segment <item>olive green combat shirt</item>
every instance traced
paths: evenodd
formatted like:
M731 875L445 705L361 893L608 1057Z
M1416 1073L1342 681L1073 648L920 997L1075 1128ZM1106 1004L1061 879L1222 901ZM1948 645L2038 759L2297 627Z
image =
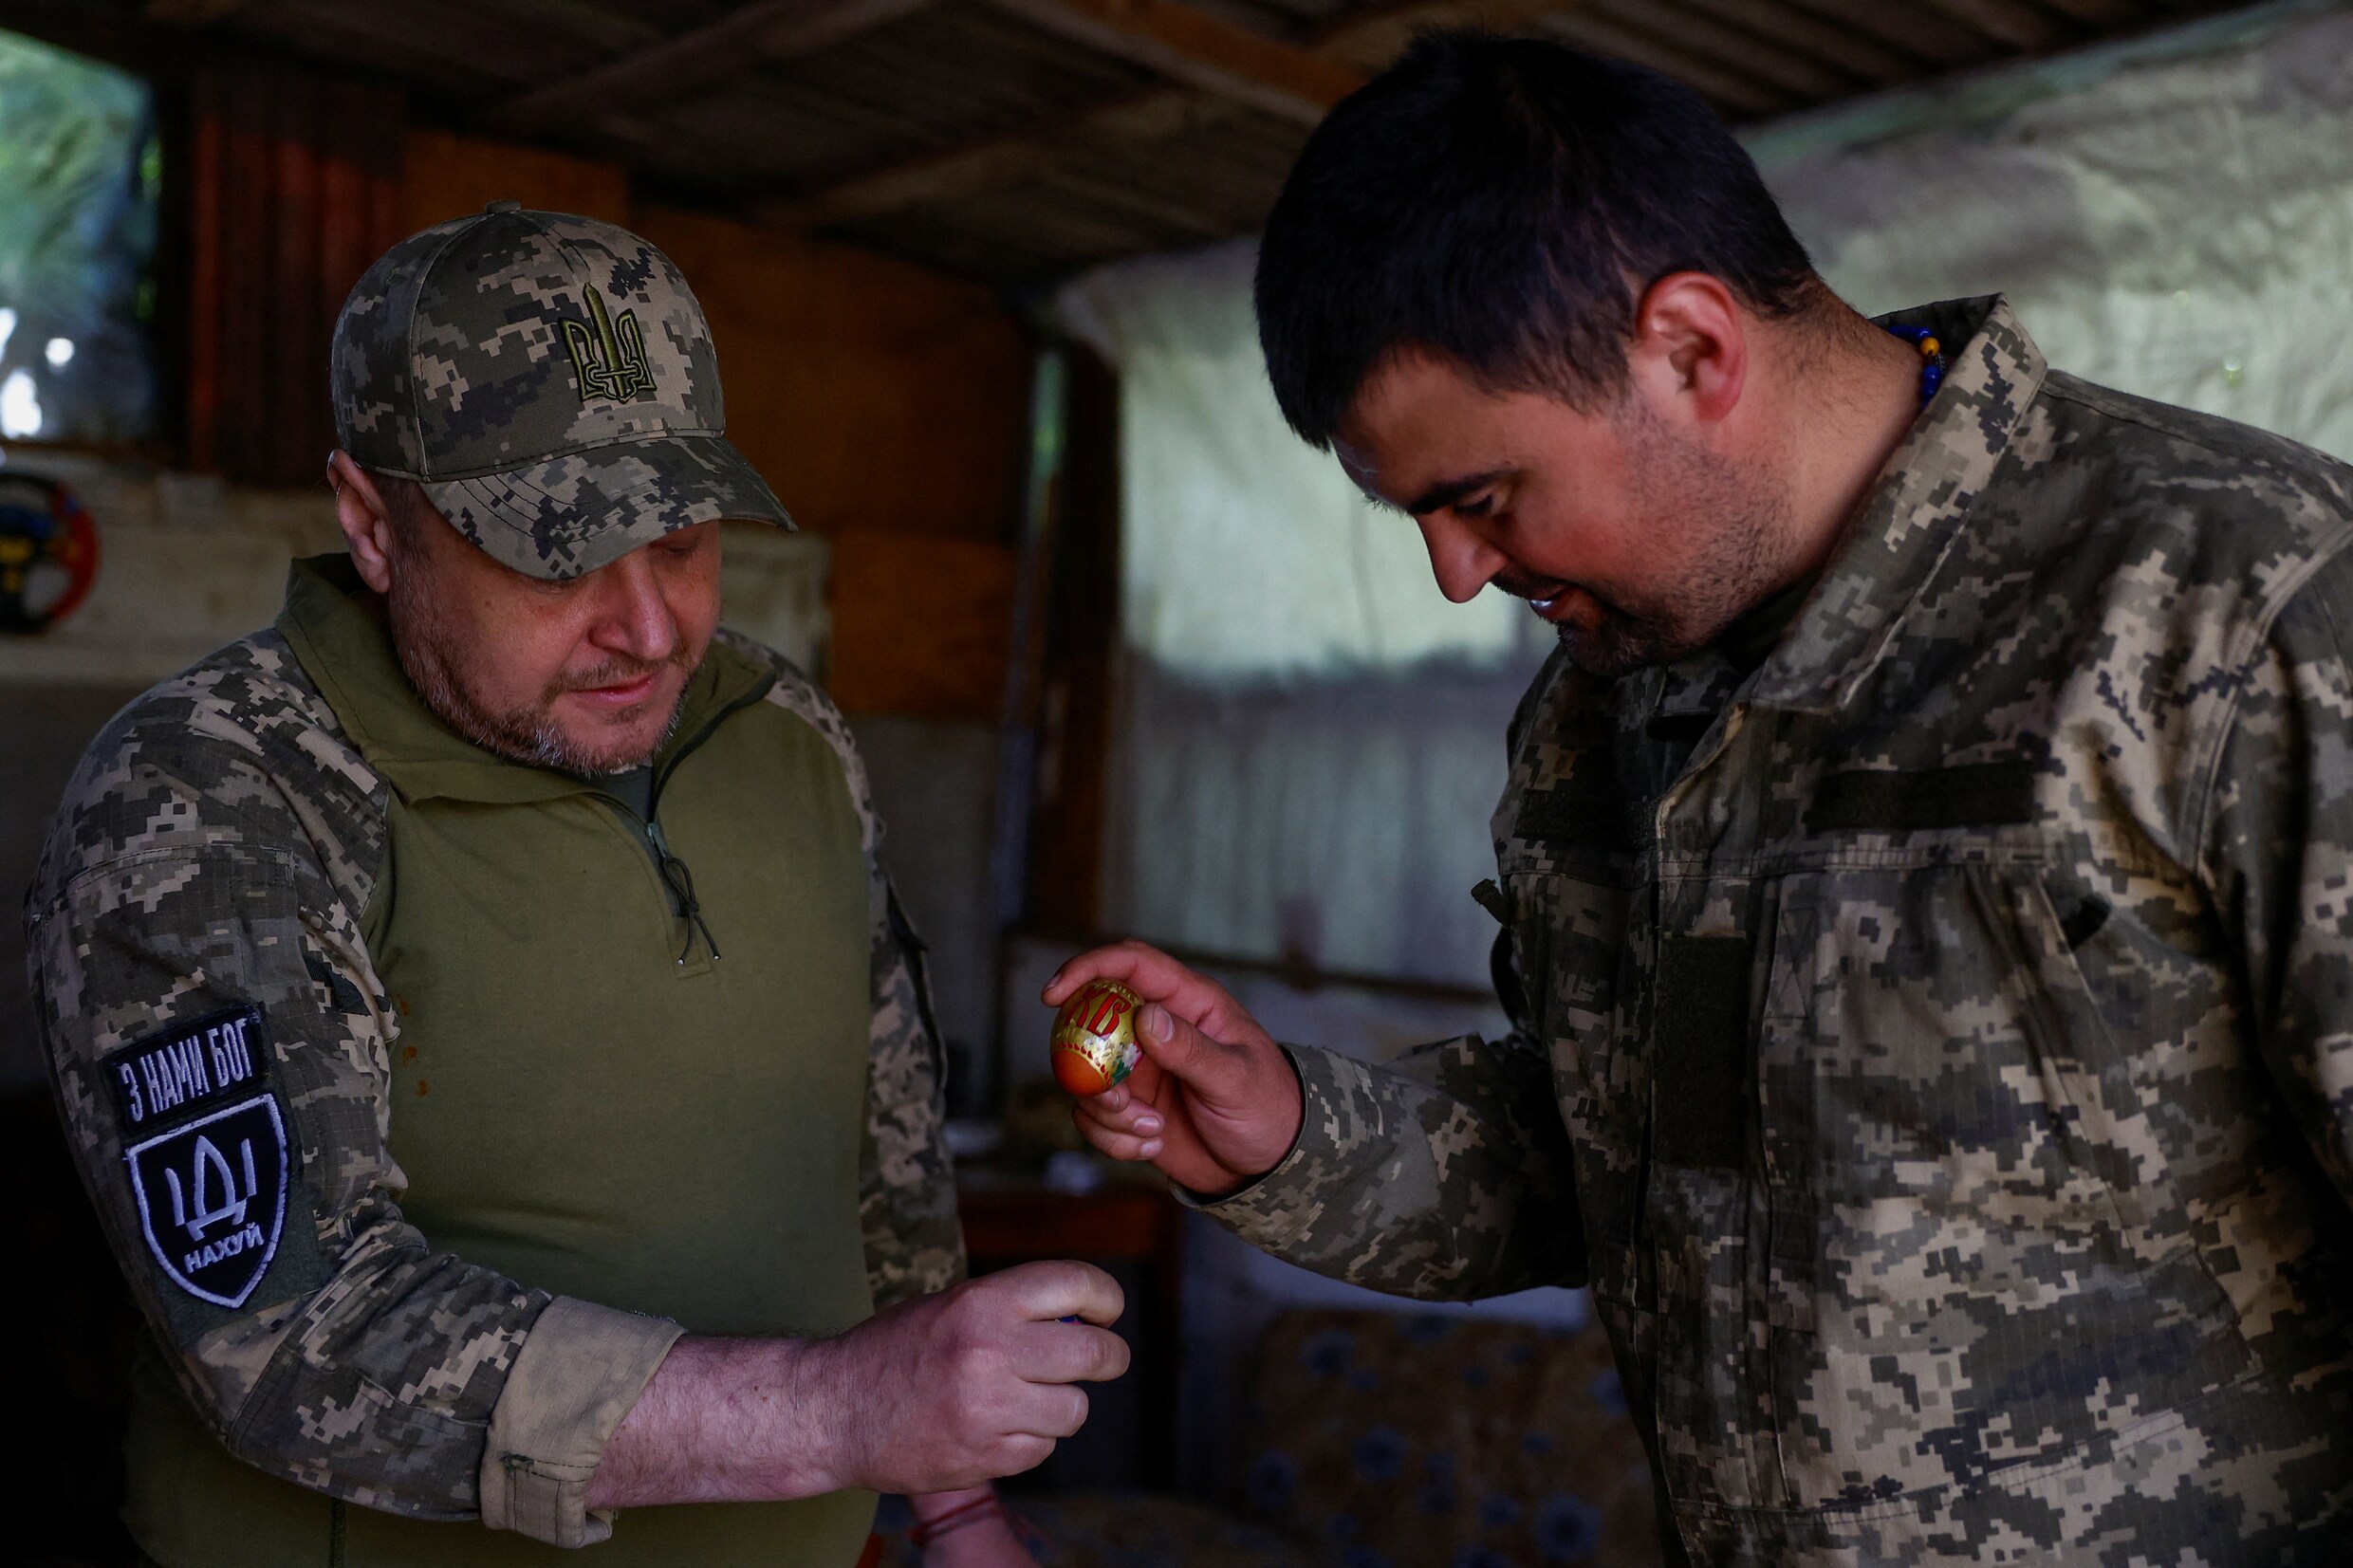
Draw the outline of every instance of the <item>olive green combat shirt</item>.
M639 795L493 757L450 733L410 692L345 557L296 563L279 626L238 641L137 700L101 732L70 784L28 896L29 966L61 1111L94 1202L153 1335L134 1380L126 1517L146 1554L170 1567L522 1562L591 1542L606 1563L851 1562L865 1538L871 1497L588 1513L582 1498L607 1439L680 1332L833 1334L887 1303L954 1283L964 1265L943 1126L941 1063L915 940L879 863L880 829L845 724L809 681L771 653L723 632L686 691L680 725Z
M1445 1041L1386 1066L1293 1047L1306 1104L1298 1143L1273 1172L1206 1209L1281 1257L1375 1288L1436 1299L1588 1282L1652 1459L1670 1559L1714 1565L2041 1563L2270 1567L2344 1561L2353 1452L2353 470L2294 443L2051 373L2005 304L1985 298L1903 313L1955 347L1942 389L1899 448L1794 622L1754 668L1716 650L1606 682L1554 655L1513 721L1509 786L1492 823L1500 875L1479 896L1504 924L1507 1039Z

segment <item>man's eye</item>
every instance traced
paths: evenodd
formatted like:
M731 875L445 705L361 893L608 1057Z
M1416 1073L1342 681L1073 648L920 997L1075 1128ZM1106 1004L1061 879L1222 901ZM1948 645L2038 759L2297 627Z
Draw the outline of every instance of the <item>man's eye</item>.
M1494 496L1491 493L1456 503L1454 508L1458 516L1469 518L1482 518L1491 514L1494 506Z

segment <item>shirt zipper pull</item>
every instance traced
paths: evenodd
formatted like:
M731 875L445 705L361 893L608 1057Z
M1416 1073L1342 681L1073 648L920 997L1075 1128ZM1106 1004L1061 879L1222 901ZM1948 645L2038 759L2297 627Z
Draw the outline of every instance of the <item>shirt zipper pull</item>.
M691 870L671 850L657 820L649 817L646 821L647 837L656 851L663 881L676 902L679 914L689 923L687 936L676 962L683 966L690 957L695 937L698 932L710 950L713 962L719 962L722 956L701 913L698 900L695 895Z

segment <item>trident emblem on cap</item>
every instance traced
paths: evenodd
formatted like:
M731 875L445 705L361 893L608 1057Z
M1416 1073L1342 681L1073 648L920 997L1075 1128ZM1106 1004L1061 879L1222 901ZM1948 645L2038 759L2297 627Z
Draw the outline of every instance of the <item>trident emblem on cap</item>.
M655 391L655 381L634 310L623 310L617 320L609 315L599 292L592 287L585 294L593 326L568 319L562 323L565 341L577 369L580 395L584 402L593 397L624 400Z

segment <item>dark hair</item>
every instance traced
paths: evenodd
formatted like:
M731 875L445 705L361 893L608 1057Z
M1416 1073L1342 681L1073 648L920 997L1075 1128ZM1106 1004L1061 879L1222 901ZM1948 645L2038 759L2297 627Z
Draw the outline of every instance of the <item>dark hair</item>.
M1666 273L1691 268L1719 277L1749 307L1778 316L1802 308L1815 281L1811 265L1745 151L1695 92L1662 74L1552 43L1460 29L1421 36L1398 63L1340 104L1309 138L1269 216L1257 263L1255 293L1261 341L1283 415L1305 439L1325 448L1366 378L1389 351L1411 343L1454 360L1488 386L1547 392L1584 408L1621 390L1640 288Z

